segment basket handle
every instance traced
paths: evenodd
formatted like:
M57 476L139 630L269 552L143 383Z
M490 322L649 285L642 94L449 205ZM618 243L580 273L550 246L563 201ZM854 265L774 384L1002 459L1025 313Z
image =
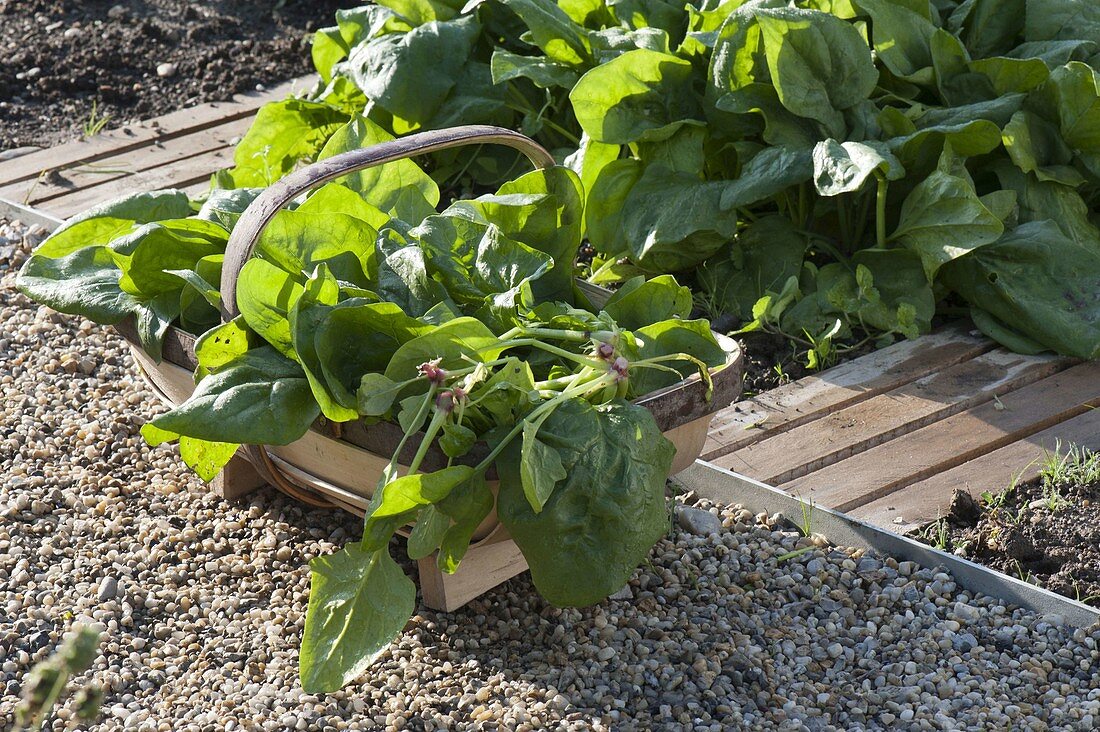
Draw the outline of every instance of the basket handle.
M295 197L320 185L354 172L416 155L473 144L500 144L517 150L525 155L538 170L551 167L556 164L549 152L528 137L506 128L484 125L470 125L413 134L360 149L348 151L314 163L291 173L270 186L249 205L239 219L228 240L220 283L222 319L227 322L239 314L236 300L237 280L246 261L251 257L263 230L283 207Z
M246 209L239 219L228 240L220 283L222 320L227 322L239 314L236 300L237 282L241 269L252 254L264 229L283 206L303 192L353 172L420 154L472 144L499 144L514 148L525 155L539 169L555 166L554 158L542 147L526 136L504 128L481 125L471 125L414 134L361 149L349 151L311 164L284 177L263 191ZM314 506L329 507L335 505L325 494L301 489L285 477L263 446L242 445L241 449L260 475L282 492Z

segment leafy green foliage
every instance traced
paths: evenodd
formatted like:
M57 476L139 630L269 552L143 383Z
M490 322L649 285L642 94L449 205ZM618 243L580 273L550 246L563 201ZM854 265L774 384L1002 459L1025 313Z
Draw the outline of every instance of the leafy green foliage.
M953 170L951 166L953 155L948 147L939 167L913 189L902 204L897 228L890 238L920 255L929 278L933 278L941 265L977 248L997 241L1003 232L1003 224L978 198L969 174L960 166Z
M262 107L254 123L234 151L235 168L219 175L219 183L226 188L261 187L271 184L295 168L299 162L313 160L322 149L327 139L348 120L347 114L326 104L298 99L289 99L282 102L273 102Z
M247 352L202 380L191 397L182 405L152 420L151 424L160 429L205 440L218 442L285 445L300 437L308 428L319 412L306 380L297 364L282 357L271 347L261 347Z
M535 584L542 595L557 605L582 606L598 601L622 587L653 545L668 529L663 485L675 451L642 408L618 401L599 407L580 400L570 400L554 411L539 428L539 443L546 452L554 454L557 468L548 480L553 484L551 493L538 510L528 501L526 484L516 479L528 463L526 434L519 459L512 451L502 463L502 485L498 508L500 519L527 557Z
M343 186L356 192L368 203L381 211L390 213L405 221L416 223L433 212L439 201L439 192L436 184L424 171L411 160L399 160L387 165L373 167L349 175L339 181ZM324 159L345 152L392 140L394 137L369 119L357 116L330 136L317 158Z
M690 315L692 307L692 295L688 288L680 286L671 275L663 275L647 280L641 276L630 279L614 292L604 305L604 310L621 326L627 328L639 328L645 325L675 318L686 318Z
M668 53L660 53L646 49L636 49L625 53L591 70L580 79L570 93L570 100L580 125L593 140L604 143L625 144L641 141L659 141L668 139L687 119L696 106L691 87L692 67L690 62Z
M740 321L751 321L758 293L779 292L790 278L798 278L809 242L787 217L772 215L758 220L741 229L724 255L707 259L698 273L697 282L708 311L734 314Z
M676 273L710 316L729 316L746 328L759 327L753 308L772 313L769 327L804 348L808 359L823 364L811 343L844 350L860 340L918 335L931 325L925 314L929 291L935 308L984 310L975 288L945 276L945 267L1013 236L1017 225L1051 219L1078 242L1100 236L1086 212L1096 207L1100 181L1100 98L1095 70L1100 62L1100 10L1078 0L767 0L719 3L492 0L472 3L385 2L338 13L336 26L317 32L313 58L326 83L306 99L271 109L223 182L243 186L268 169L283 173L351 118L333 149L449 124L494 123L524 131L564 158L583 184L583 229L600 256L590 276L602 284L638 275ZM433 156L430 174L447 192L497 184L515 174L514 152L450 151ZM892 288L881 304L857 281L858 260L888 261L864 251L911 251L919 257L926 281L906 276L915 318ZM552 256L560 274L534 282L535 297L561 299L570 285L560 257L544 242L532 246ZM1014 322L1032 342L1040 342L1044 309L1027 305L1029 317ZM292 150L284 142L257 156L258 144L285 129L300 129ZM787 317L774 315L778 297L792 276L797 282ZM1057 350L1084 357L1097 344L1058 340ZM1070 309L1071 321L1090 334L1086 312ZM421 217L405 208L397 212L415 223ZM315 121L307 135L298 126L307 118ZM524 240L502 224L507 239ZM370 201L389 213L393 203Z
M176 219L138 224L139 219L176 212L159 204L160 199L179 200L175 195L144 198L155 206L143 217L130 219L129 226L119 224L119 208L135 203L130 197L106 213L107 223L96 225L94 216L63 227L33 255L19 275L18 285L28 295L62 312L77 313L103 323L116 323L133 317L144 349L159 362L163 335L181 311L181 296L188 287L187 281L172 272L195 268L199 260L224 248L227 232L215 224L196 219ZM107 240L109 230L123 235ZM88 239L77 239L77 235L87 235Z
M1100 302L1097 297L1100 287L1100 241L1079 244L1063 233L1052 220L1024 223L1004 238L948 265L944 279L998 322L1008 332L1025 336L1052 350L1078 354L1087 358L1100 358ZM992 337L1000 337L1000 330L983 327ZM975 320L982 327L987 321Z
M308 693L333 691L352 682L383 653L393 638L401 632L415 608L416 589L384 547L371 551L353 542L332 555L317 557L311 561L311 591L307 612L309 620L304 633L301 651L302 686Z

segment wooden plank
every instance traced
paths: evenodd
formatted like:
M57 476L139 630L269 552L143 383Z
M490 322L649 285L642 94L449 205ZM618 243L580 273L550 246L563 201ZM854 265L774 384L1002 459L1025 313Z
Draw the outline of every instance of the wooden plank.
M998 349L911 382L892 391L861 401L849 407L822 414L816 419L713 460L715 464L772 485L779 485L934 422L1054 373L1073 364L1070 359L1047 356L1023 356L1004 349Z
M977 498L984 490L999 494L1015 482L1026 482L1039 477L1043 458L1056 450L1059 444L1064 448L1072 444L1091 450L1100 449L1100 409L1091 409L1082 414L1018 441L913 484L904 489L851 510L849 515L880 526L904 533L946 516L956 489L965 490Z
M1027 437L1100 405L1100 362L1088 362L1068 369L1004 395L997 400L937 422L780 486L790 493L811 496L820 504L844 511L863 505L936 474L953 468L986 453Z
M125 177L94 188L79 190L55 199L40 207L45 212L58 218L67 219L93 206L136 191L149 191L166 188L181 188L209 180L212 174L218 170L233 165L232 148L223 148L219 150L209 151L181 161Z
M288 81L261 92L252 92L235 96L231 101L206 103L103 133L88 139L75 141L19 157L0 163L0 182L5 185L23 180L37 178L42 172L91 162L141 147L157 139L163 140L191 133L234 119L253 116L263 104L309 88L318 79L314 74Z
M528 565L522 553L514 541L510 540L487 544L471 546L462 560L456 572L450 576L438 570L436 554L418 561L418 574L424 603L427 607L444 612L451 612L527 569Z
M242 454L237 454L224 466L222 470L209 484L211 491L226 500L236 500L264 486L266 482Z
M204 180L187 186L179 187L189 198L193 200L208 192L209 188L209 180Z
M956 324L915 340L904 341L814 375L777 388L759 396L739 402L717 413L712 421L710 433L701 458L711 460L758 441L767 435L780 433L806 423L823 411L841 408L894 389L950 365L967 360L995 348L995 344L963 324Z
M194 393L195 383L192 372L170 363L164 362L158 364L139 347L129 343L129 350L134 361L140 370L143 376L161 402L170 407L174 407L184 402Z
M367 501L371 498L379 477L388 464L388 458L357 447L346 442L328 437L309 429L301 438L285 446L271 446L267 448L270 454L297 468L305 475L318 477L322 480ZM404 474L408 469L400 464L397 469L397 474ZM354 497L336 496L354 503Z
M81 190L85 190L144 171L178 162L205 152L228 147L246 132L254 118L250 116L230 120L212 127L165 140L158 139L137 148L90 163L81 164L53 172L51 176L25 180L0 188L0 198L22 202L34 207L47 207L50 200Z

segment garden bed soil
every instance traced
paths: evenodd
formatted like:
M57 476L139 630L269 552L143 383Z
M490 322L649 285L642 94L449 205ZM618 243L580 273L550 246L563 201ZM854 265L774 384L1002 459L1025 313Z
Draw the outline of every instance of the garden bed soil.
M0 151L27 146L42 147L80 137L91 120L94 103L96 118L109 117L106 129L202 103L229 99L234 95L312 72L308 40L315 29L330 22L336 9L359 5L355 0L205 0L0 0Z
M766 333L748 333L737 337L743 353L743 383L742 398L752 397L813 373L805 366L805 362L794 349L790 341L780 336Z
M1046 477L1008 489L1000 498L1001 486L989 486L990 496L976 499L964 491L957 491L948 517L912 533L914 538L947 551L952 551L991 568L1092 606L1100 607L1100 480L1055 480Z
M742 399L748 399L790 382L821 373L820 369L816 370L807 368L804 351L787 338L775 334L760 332L744 333L736 337L743 353L743 382ZM829 368L873 352L875 348L873 344L868 343L852 350L843 352L824 367ZM722 323L716 321L714 330L725 333L728 329L720 327Z

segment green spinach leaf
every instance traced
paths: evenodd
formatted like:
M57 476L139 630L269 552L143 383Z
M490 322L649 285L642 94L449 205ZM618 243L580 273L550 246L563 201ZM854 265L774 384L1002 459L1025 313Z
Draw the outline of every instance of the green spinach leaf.
M509 450L498 463L501 475L501 491L497 502L500 519L525 554L538 592L557 606L584 606L598 602L623 586L669 526L663 487L675 449L661 434L649 412L621 401L598 408L580 400L572 400L555 409L539 429L540 442L558 453L567 476L559 481L540 512L534 512L522 487L520 450Z

